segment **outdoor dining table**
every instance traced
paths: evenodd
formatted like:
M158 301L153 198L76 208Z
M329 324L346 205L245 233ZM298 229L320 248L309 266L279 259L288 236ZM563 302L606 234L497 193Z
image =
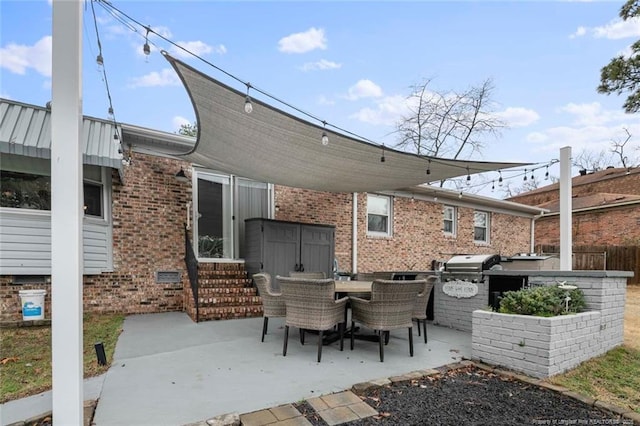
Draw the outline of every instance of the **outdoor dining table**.
M370 293L372 286L372 281L348 281L337 280L335 283L335 292L341 296L345 295L349 295L349 293Z

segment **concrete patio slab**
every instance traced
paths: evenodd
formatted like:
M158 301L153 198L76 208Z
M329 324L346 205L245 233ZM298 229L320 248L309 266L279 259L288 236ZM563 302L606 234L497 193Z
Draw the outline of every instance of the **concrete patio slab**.
M301 346L296 329L291 333L287 357L282 357L283 319L270 319L269 330L264 343L259 342L263 318L257 318L195 323L185 314L178 312L130 316L126 318L111 367L106 375L94 419L96 426L121 425L181 425L232 412L247 413L349 389L353 384L449 364L471 354L471 334L430 325L428 344L416 343L414 357L408 355L408 336L404 332L393 333L385 352L385 363L379 362L378 347L375 342L357 341L354 352L347 348L341 353L337 343L323 347L322 363L316 363L315 336L309 336L308 343Z

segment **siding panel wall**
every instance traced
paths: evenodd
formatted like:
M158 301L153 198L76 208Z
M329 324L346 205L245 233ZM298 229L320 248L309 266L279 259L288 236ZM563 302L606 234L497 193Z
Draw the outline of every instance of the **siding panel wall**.
M5 209L0 209L0 269L3 275L51 275L51 218L49 212L24 212ZM112 270L111 244L112 246L111 227L106 223L85 219L83 226L84 264L84 274L94 274Z

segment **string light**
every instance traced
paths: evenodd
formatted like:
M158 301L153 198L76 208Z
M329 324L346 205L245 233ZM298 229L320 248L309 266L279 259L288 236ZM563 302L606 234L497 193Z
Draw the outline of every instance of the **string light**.
M492 184L491 191L494 192L495 190L495 180L492 180Z
M549 165L547 165L546 168L545 176L545 180L548 180L549 178Z
M535 177L534 175L535 169L532 169L531 176L531 180L534 181L535 181Z
M251 83L246 83L247 89L247 93L246 95L244 107L244 111L248 114L252 113L253 109L253 107L251 99L249 95L249 91L251 87Z
M148 37L150 30L151 30L149 26L146 27L145 43L143 46L143 53L148 57L150 54L150 46L148 42Z
M321 139L322 145L327 146L329 143L329 138L327 133L326 130L323 130ZM326 121L322 121L323 124L326 128Z
M97 56L96 58L96 62L98 66L98 71L101 71L104 64L103 57L101 53L101 51Z
M524 172L524 174L523 181L527 181L527 170L525 167Z
M501 171L499 169L499 174L498 185L501 187L503 184L503 179Z
M380 162L384 163L386 161L385 156L385 146L383 143L382 148L382 154L380 160Z
M466 168L467 172L467 176L466 181L467 186L469 186L471 183L471 178L470 173L468 165Z
M428 159L428 166L426 170L426 174L429 175L431 174L430 165L431 167L431 159Z

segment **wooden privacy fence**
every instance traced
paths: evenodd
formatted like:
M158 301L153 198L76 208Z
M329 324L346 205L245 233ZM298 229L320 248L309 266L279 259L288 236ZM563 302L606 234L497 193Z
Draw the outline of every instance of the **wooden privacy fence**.
M640 284L640 246L574 246L572 268L575 270L609 270L630 271L634 272L634 277L628 279L628 284ZM551 254L560 252L560 247L551 245L538 245L536 251L539 253Z

